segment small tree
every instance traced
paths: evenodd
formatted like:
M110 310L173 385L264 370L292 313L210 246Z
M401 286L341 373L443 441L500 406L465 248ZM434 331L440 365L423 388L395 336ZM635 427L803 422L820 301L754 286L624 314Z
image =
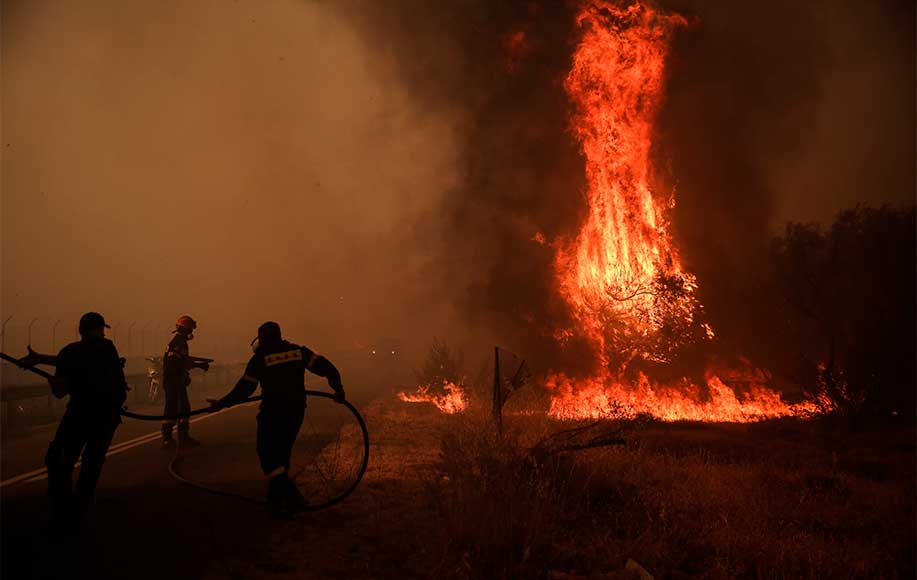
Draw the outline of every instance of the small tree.
M427 356L421 368L414 371L414 375L420 385L437 388L442 388L444 383L448 382L458 385L462 380L462 352L454 353L444 341L434 338Z

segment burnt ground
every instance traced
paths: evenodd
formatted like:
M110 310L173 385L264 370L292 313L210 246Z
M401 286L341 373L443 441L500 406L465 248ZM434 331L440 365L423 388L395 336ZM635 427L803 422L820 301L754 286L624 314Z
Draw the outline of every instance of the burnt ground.
M552 580L638 578L639 572L624 569L629 559L638 562L657 578L911 578L914 572L914 441L912 427L840 435L835 428L788 421L757 425L649 424L628 435L628 445L533 461L525 443L544 432L543 420L507 418L507 439L496 443L480 415L445 417L426 405L405 405L388 396L362 406L372 437L371 465L359 489L340 505L288 521L270 519L261 507L179 485L166 472L170 458L151 443L112 457L107 464L95 509L77 540L55 544L41 531L47 516L42 481L3 488L3 578L546 578ZM195 432L207 445L188 454L181 468L185 476L258 497L264 489L254 458L254 409L244 407L196 425Z

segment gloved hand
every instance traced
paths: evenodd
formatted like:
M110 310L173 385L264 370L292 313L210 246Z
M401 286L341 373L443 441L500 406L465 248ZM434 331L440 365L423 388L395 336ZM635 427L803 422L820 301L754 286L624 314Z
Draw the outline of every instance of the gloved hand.
M27 348L28 355L24 357L19 360L20 364L27 366L34 366L40 364L41 356L32 349L30 345Z
M346 398L345 396L345 392L342 386L336 390L334 396L333 400L337 403L341 403L345 402Z

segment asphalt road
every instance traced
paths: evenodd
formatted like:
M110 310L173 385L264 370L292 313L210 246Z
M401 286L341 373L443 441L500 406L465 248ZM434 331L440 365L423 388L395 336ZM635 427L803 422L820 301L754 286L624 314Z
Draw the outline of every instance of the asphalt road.
M180 484L170 476L167 469L173 456L159 447L157 423L138 424L126 418L105 465L95 502L78 536L63 540L55 539L46 532L49 515L45 493L47 483L40 473L5 484L0 490L0 504L2 523L2 578L198 578L214 575L214 566L220 567L229 556L256 552L269 541L278 524L268 516L263 506L209 493ZM181 463L181 475L219 488L257 498L262 498L266 487L255 454L255 405L248 405L205 416L192 425L192 434L203 441L204 446L186 452ZM6 465L16 464L18 471L4 470L3 479L7 483L38 465L51 433L4 443L4 453L23 457ZM346 419L338 406L324 399L311 400L308 417L326 431ZM296 450L321 448L313 423L306 423Z

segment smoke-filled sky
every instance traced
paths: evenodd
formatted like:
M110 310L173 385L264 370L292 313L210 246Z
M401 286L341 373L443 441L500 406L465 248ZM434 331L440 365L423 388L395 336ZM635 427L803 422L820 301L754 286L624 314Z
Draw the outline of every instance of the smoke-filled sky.
M407 1L132 1L6 0L2 14L3 129L2 222L2 310L21 326L39 316L45 337L52 319L74 320L85 310L97 310L118 322L170 321L183 312L199 318L201 345L241 352L259 322L278 319L293 339L329 352L390 335L408 340L471 335L499 339L522 351L536 351L541 337L519 321L565 317L552 292L550 248L533 242L532 235L569 236L582 216L582 161L566 123L567 107L562 82L575 39L574 2ZM739 3L723 0L666 0L665 6L687 15L692 24L675 35L655 154L677 191L673 228L688 267L724 294L714 279L789 220L829 220L840 209L861 201L913 202L915 191L914 3L903 0Z
M286 326L291 338L331 351L399 332L423 330L415 308L422 304L426 315L440 305L428 303L419 273L434 256L411 236L419 216L435 205L456 181L456 146L448 120L416 106L405 86L380 68L373 49L327 7L311 2L148 2L92 1L3 2L3 311L22 324L37 315L43 337L52 318L63 318L70 329L81 313L92 308L119 322L155 320L170 323L183 312L200 320L199 345L222 332L245 348L258 323L274 318Z

